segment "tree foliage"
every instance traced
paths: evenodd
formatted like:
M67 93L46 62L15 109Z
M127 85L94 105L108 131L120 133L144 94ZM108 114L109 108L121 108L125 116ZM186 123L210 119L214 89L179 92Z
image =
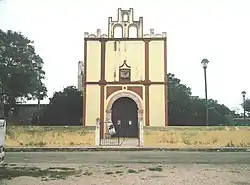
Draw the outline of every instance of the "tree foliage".
M167 75L168 79L168 95L169 103L168 101L169 109L169 125L205 125L206 104L205 100L198 97L192 96L191 90L192 89L181 83L181 80L177 78L172 74L170 73ZM228 124L227 116L231 113L230 109L225 106L220 104L216 101L212 99L208 99L209 111L209 125Z
M182 118L184 120L188 113L188 109L190 101L191 91L191 89L185 85L180 83L181 82L180 79L176 78L174 74L169 73L168 75L167 73L168 83L168 95L169 115L169 122L171 123L175 123L182 122ZM182 117L180 117L177 115L182 115Z
M3 90L5 104L10 105L14 105L19 102L22 102L26 100L37 98L38 94L42 98L46 96L47 90L43 82L41 81L45 78L45 73L42 69L43 61L41 57L36 54L33 42L26 37L20 33L8 30L7 32L0 30L0 84Z
M55 92L52 98L50 98L50 102L48 106L43 110L40 119L41 124L46 125L81 125L81 123L83 108L82 110L83 104L83 99L82 94L81 92L77 90L75 86L69 86L65 88L64 87L63 91ZM36 122L36 119L32 121Z
M191 88L188 87L180 82L182 81L173 74L168 73L168 95L169 103L168 101L169 109L169 124L173 126L188 126L201 125L205 126L205 122L206 104L205 100L198 97L192 96ZM49 105L45 108L41 117L41 124L68 125L80 125L82 116L83 109L82 104L83 100L82 93L73 86L69 86L59 92L56 92L50 100ZM208 99L209 109L209 125L222 125L229 124L229 121L227 117L231 112L225 105L219 103L212 99Z
M250 99L246 99L244 104L241 104L244 109L245 106L245 111L250 112Z

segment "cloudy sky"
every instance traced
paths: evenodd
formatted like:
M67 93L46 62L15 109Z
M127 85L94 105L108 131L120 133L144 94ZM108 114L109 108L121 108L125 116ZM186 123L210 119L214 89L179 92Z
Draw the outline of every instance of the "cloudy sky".
M46 82L49 92L49 96L53 95L54 91L62 90L62 88L71 85L77 85L77 62L83 59L83 51L84 31L95 33L97 28L102 29L102 33L107 33L107 22L109 16L116 17L116 12L119 7L126 9L131 7L134 8L136 19L140 16L144 16L144 33L149 32L149 28L154 28L156 33L166 31L168 35L168 72L174 73L179 78L186 84L192 88L193 95L204 97L204 86L203 71L200 63L203 58L207 58L210 62L208 68L208 96L215 99L231 108L238 107L242 100L241 91L244 90L250 94L250 86L248 75L250 64L250 0L153 0L155 1L129 0L124 1L110 0L106 1L100 0L91 1L75 0L3 0L0 3L0 29L6 30L8 29L20 31L26 36L35 42L35 47L38 54L45 60Z

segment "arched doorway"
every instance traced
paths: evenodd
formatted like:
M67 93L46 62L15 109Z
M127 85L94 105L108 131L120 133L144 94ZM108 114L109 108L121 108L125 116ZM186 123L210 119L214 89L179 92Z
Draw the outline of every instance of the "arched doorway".
M136 102L132 99L128 97L120 97L122 98L118 98L113 104L111 109L112 111L111 115L111 119L113 123L116 130L116 135L120 137L137 138L139 137L138 118L138 108ZM120 121L120 125L119 123Z

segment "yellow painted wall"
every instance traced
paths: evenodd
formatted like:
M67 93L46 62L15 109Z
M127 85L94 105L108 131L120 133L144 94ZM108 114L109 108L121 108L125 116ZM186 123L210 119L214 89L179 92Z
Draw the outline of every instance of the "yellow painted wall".
M124 60L127 59L127 64L131 66L131 81L145 80L145 73L144 75L145 67L145 45L144 41L117 41L117 51L114 50L114 41L108 41L106 44L106 51L105 80L110 81L119 80L119 66L122 65ZM149 41L149 79L153 82L164 82L164 76L167 74L164 74L164 41L159 40L155 41ZM165 114L164 85L150 85L150 95L149 99L150 111L150 126L165 126ZM100 76L101 66L100 64L101 60L101 43L98 41L88 41L88 46L87 67L87 75L86 77L88 82L96 82L100 80ZM90 126L95 125L95 119L100 116L99 108L100 106L100 90L99 85L87 85L86 120L86 126ZM143 106L145 111L145 91L143 87ZM104 111L106 111L107 102L105 96L105 104ZM114 70L116 70L116 79L114 79ZM106 96L106 87L105 89L105 94ZM144 115L144 121L145 119L145 113Z
M8 125L7 128L5 145L8 147L20 147L24 146L29 147L58 147L87 146L95 146L95 127L69 126L71 127L55 126L14 126ZM32 130L32 132L29 131Z
M230 127L226 126L216 127L211 127L208 129L205 127L198 127L190 126L178 127L170 126L168 127L144 127L144 146L147 147L169 147L167 148L174 147L204 147L208 148L221 147L240 147L242 148L250 146L250 127Z
M96 123L95 122L96 118L100 116L100 89L99 85L87 85L86 92L86 126L95 126Z
M162 40L159 40L155 41L150 41L149 44L149 79L153 82L155 81L160 82L164 82L164 75L167 75L165 74L164 73L164 41Z
M127 60L127 64L131 66L131 81L145 80L144 70L145 71L144 65L145 61L144 46L144 42L142 41L116 41L117 45L117 51L114 50L114 45L115 41L108 41L106 44L106 67L105 71L106 77L106 81L118 81L119 79L119 66L123 65L123 61L126 59ZM114 79L114 70L116 70L116 79ZM119 49L120 47L120 52L118 51ZM126 48L126 53L125 51Z
M96 82L100 80L101 61L101 42L97 41L87 41L87 73L86 78L87 82Z
M149 101L150 111L149 109L150 119L150 126L165 126L165 108L164 91L164 85L151 85L149 94L150 96Z

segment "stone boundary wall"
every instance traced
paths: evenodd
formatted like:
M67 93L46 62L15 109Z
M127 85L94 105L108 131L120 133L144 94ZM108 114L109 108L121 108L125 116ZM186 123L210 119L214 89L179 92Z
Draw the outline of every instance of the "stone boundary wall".
M250 127L224 127L220 126L210 127L174 127L168 126L170 127L144 127L144 147L250 147Z
M49 127L49 126L7 126L6 135L6 147L16 147L20 146L29 147L57 147L80 146L95 146L95 138L96 132L95 134L96 127L94 126L87 127L77 126L57 126L59 127L53 126Z

